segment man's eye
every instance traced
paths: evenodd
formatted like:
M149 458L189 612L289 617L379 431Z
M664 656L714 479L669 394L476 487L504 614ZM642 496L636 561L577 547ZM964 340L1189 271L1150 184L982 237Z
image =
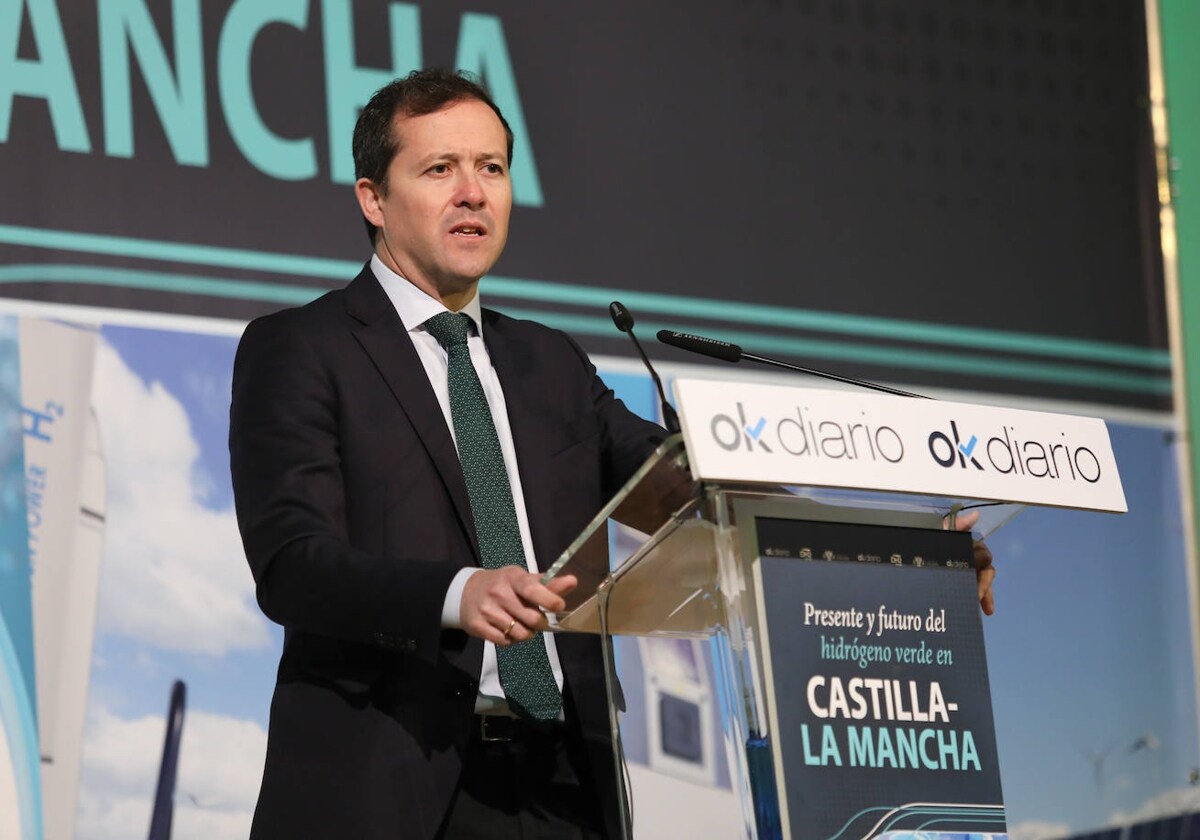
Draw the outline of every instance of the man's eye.
M491 163L484 166L485 171L492 174L503 174L503 167L499 164Z
M445 174L449 172L449 166L446 164L436 164L430 168L429 172L433 174Z

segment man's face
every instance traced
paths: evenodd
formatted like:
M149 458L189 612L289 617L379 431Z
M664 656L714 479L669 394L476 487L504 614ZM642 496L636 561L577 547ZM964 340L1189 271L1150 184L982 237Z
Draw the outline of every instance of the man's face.
M399 150L388 167L386 195L369 180L360 179L355 188L365 216L378 227L375 251L388 266L440 301L457 296L459 305L466 302L480 277L496 263L506 242L511 203L506 134L498 117L485 103L477 100L462 100L431 114L393 119Z

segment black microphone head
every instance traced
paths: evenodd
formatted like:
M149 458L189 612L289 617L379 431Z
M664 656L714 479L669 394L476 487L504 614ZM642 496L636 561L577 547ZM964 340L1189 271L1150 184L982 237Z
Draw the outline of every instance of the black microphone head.
M609 311L614 324L620 331L628 333L634 327L634 319L628 310L618 301L614 301L610 303Z
M725 361L737 363L741 361L743 354L741 347L735 344L707 337L663 329L657 333L658 340L663 343L689 351Z

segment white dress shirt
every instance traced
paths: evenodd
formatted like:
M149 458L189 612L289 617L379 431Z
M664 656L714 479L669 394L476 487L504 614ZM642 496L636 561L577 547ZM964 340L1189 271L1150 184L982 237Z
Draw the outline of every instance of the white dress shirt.
M437 340L421 327L430 318L448 309L388 267L374 254L369 265L398 313L414 345L440 406L452 439L455 433L451 417L447 353ZM526 564L531 572L539 572L534 554L514 445L504 395L482 336L481 306L477 294L460 311L470 317L473 327L468 336L468 349L486 398L500 444L514 502ZM476 712L501 713L508 710L500 683L494 644L485 641L483 663ZM459 628L461 596L467 580L479 568L465 568L456 575L447 592L442 609L442 627ZM563 685L563 676L552 633L544 633L544 637L551 666L560 691Z

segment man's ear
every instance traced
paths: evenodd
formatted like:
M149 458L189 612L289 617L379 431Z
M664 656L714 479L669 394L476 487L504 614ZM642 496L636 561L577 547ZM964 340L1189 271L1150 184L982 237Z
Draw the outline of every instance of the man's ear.
M384 216L382 206L384 197L380 186L370 179L364 177L357 180L354 187L355 194L363 214L369 222L377 227L382 228L384 224Z

